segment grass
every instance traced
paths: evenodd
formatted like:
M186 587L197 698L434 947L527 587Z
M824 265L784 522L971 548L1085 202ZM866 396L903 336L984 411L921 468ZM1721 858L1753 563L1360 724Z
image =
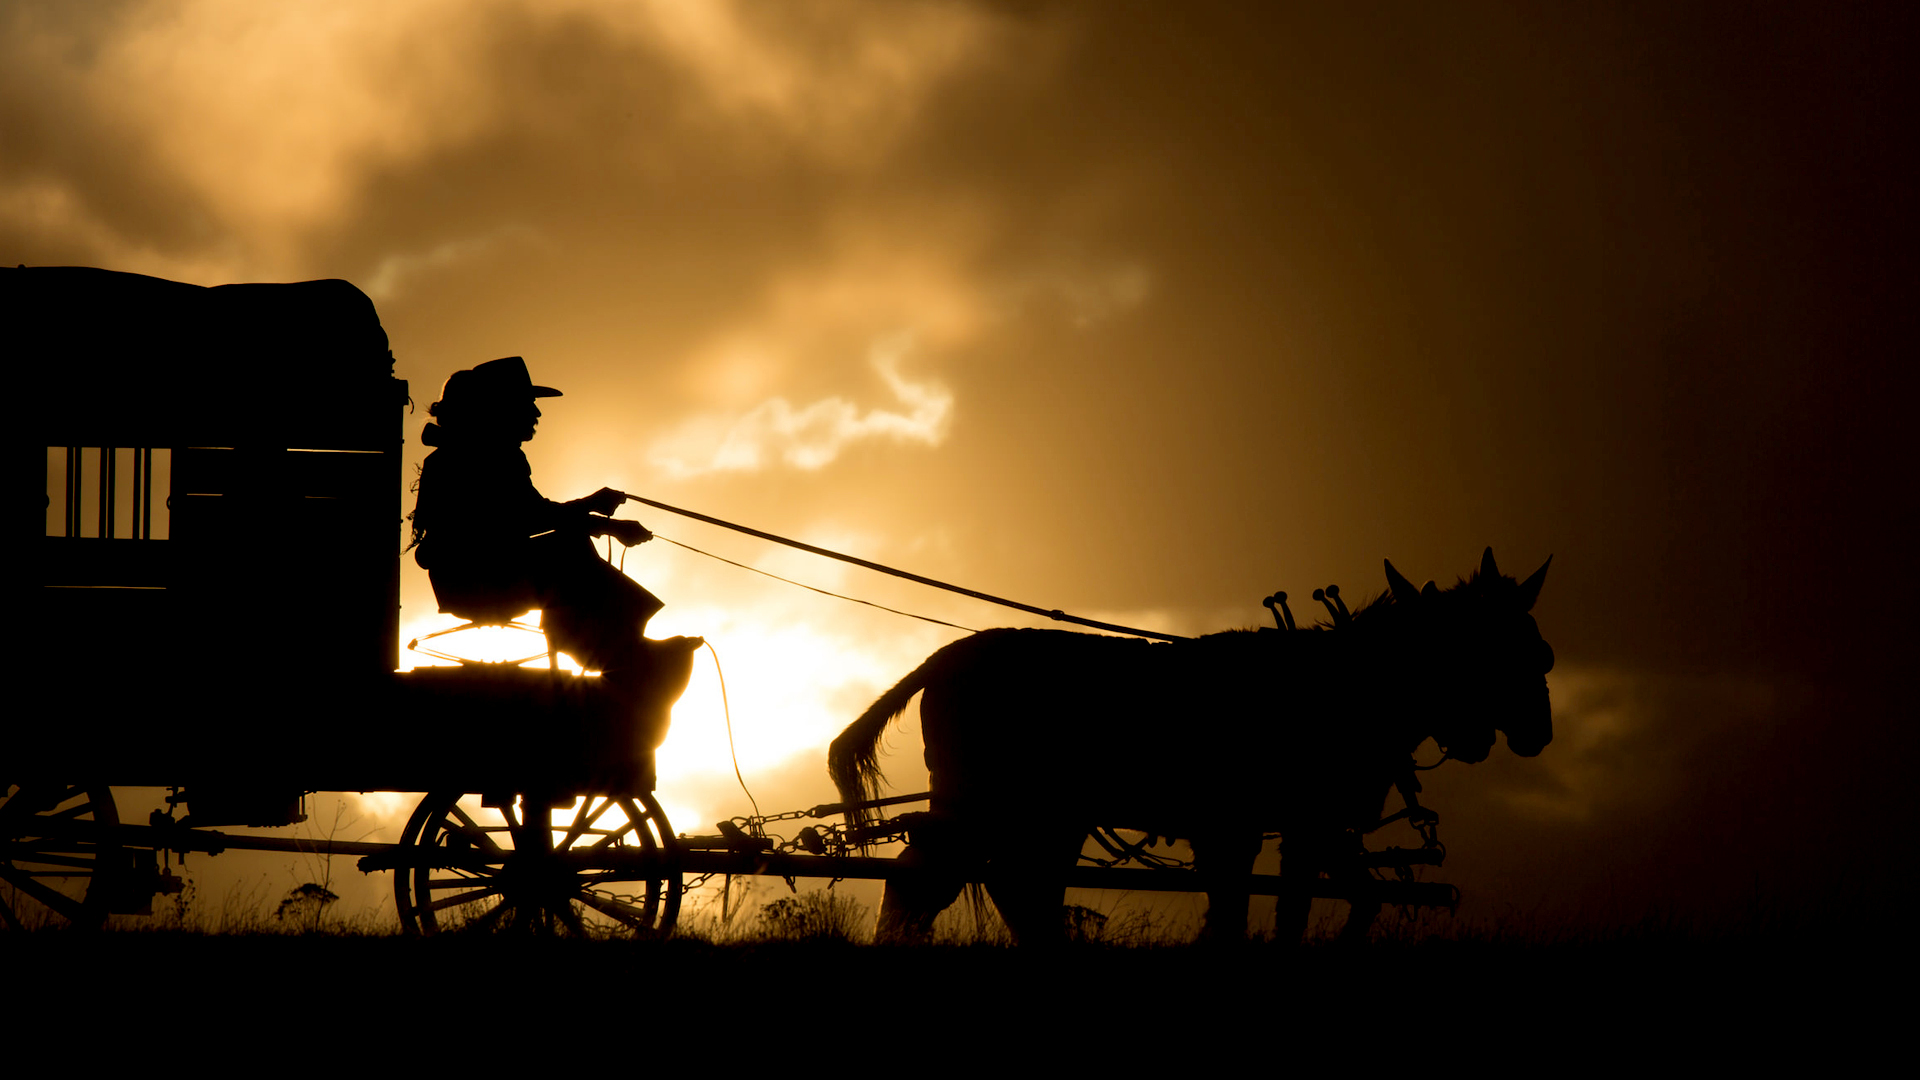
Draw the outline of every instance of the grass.
M1901 1029L1891 1011L1899 1002L1866 976L1896 948L1883 932L1871 949L1788 922L1750 932L1662 915L1591 931L1560 930L1532 916L1385 918L1371 946L1340 947L1324 932L1301 944L1259 940L1224 947L1193 944L1188 928L1152 911L1082 912L1078 938L1057 948L1011 948L993 918L977 925L963 903L948 913L929 946L873 946L871 910L829 890L790 894L774 879L754 879L762 895L735 895L724 920L711 902L683 913L681 932L665 942L401 935L394 920L322 917L312 922L274 918L264 896L235 894L214 905L183 895L177 916L115 921L105 933L0 935L0 950L14 985L33 988L20 1024L45 1005L54 1024L99 1021L104 1008L120 1028L175 1015L103 989L164 986L164 1000L219 1021L220 1038L271 1038L282 1018L320 1016L310 1033L350 1040L398 1023L471 1039L522 1009L619 1053L682 1045L685 1061L729 1061L750 1044L768 1061L828 1045L876 1046L897 1039L913 1055L1008 1054L1015 1034L1059 1060L1083 1059L1134 1070L1163 1056L1187 1070L1220 1060L1204 1036L1212 1031L1272 1054L1272 1039L1321 1046L1334 1038L1359 1052L1474 1059L1492 1053L1591 1057L1643 1042L1704 1040L1722 1062L1764 1043L1770 1062L1802 1037L1860 1048Z
M1867 904L1834 904L1823 915L1790 910L1757 897L1740 910L1709 917L1666 911L1576 913L1576 917L1510 909L1491 914L1453 914L1440 909L1385 909L1374 926L1368 947L1376 952L1433 949L1530 950L1681 949L1763 943L1775 946L1873 933ZM154 898L152 916L114 916L104 936L152 934L197 937L311 936L345 938L399 937L400 927L390 908L343 911L337 897L320 882L303 882L281 893L263 878L208 902L192 879L176 896ZM830 889L793 893L774 878L737 878L726 902L716 892L688 899L674 937L714 947L827 944L873 947L875 917L871 907ZM1104 911L1072 904L1063 909L1067 947L1085 950L1173 950L1197 948L1193 927L1183 913L1149 905L1120 905ZM989 901L976 908L965 896L937 920L930 948L1009 948L1013 942ZM1244 947L1277 951L1333 949L1344 918L1343 906L1320 905L1305 938L1297 944L1255 934ZM34 933L61 934L58 926Z
M640 942L473 936L408 937L392 928L351 924L291 932L266 919L221 930L153 924L143 931L23 934L0 943L13 983L33 989L34 1001L99 1001L102 987L164 986L165 996L200 1017L223 1017L221 1031L253 1031L317 1007L325 1022L311 1032L345 1038L431 1017L431 1029L473 1037L524 1007L555 1023L640 1049L688 1043L687 1060L729 1060L751 1041L765 1058L844 1040L906 1039L923 1053L966 1054L1020 1031L1037 1031L1057 1049L1129 1066L1162 1050L1197 1053L1196 1033L1221 1029L1238 1041L1303 1034L1313 1045L1336 1034L1355 1048L1476 1054L1540 1039L1559 1043L1555 1053L1631 1040L1712 1035L1731 1054L1749 1034L1793 1038L1796 1032L1895 1031L1864 1019L1894 1005L1859 968L1872 958L1829 942L1675 938L1666 924L1538 943L1498 924L1452 937L1386 939L1366 948L1253 941L1233 947L1172 943L1154 923L1101 927L1100 935L1057 948L1012 948L990 936L915 946L864 945L868 912L827 892L767 903L714 935L696 918L673 940ZM149 1015L136 997L114 994L134 1025Z

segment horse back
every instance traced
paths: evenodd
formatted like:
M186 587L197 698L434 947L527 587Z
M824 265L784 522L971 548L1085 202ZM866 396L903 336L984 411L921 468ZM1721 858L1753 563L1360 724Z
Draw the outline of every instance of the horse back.
M997 630L965 638L941 651L927 675L920 713L935 804L962 813L1083 818L1093 823L1149 828L1178 822L1295 817L1294 807L1326 807L1329 801L1379 805L1378 770L1355 770L1355 756L1339 747L1338 719L1303 678L1317 658L1278 650L1264 635L1243 634L1170 644L1049 630Z

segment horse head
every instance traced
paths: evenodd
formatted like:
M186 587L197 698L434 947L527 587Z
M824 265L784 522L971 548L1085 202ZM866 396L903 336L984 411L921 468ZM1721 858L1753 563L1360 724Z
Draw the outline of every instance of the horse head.
M1500 574L1489 547L1475 576L1443 591L1430 582L1418 589L1388 562L1385 566L1393 607L1411 631L1403 659L1433 692L1427 699L1434 738L1451 757L1468 762L1483 761L1491 750L1496 731L1505 733L1509 748L1525 758L1539 754L1552 739L1551 711L1545 677L1554 664L1553 650L1544 640L1530 611L1539 595L1551 558L1523 583Z

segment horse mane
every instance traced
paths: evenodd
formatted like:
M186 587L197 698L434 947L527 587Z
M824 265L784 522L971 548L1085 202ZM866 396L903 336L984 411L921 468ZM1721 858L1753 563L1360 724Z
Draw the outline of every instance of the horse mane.
M1351 611L1351 617L1357 621L1369 616L1377 617L1395 606L1393 595L1389 590L1371 596L1360 605ZM1338 629L1335 625L1323 618L1317 620L1306 629L1323 632Z

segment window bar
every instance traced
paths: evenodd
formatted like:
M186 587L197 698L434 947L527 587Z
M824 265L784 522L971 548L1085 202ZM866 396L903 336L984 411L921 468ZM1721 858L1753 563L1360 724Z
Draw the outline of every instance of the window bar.
M130 538L140 539L139 525L141 517L141 489L140 485L142 448L136 447L131 449L130 507L129 524Z
M113 538L113 518L117 456L117 447L101 447L101 456L98 534L101 538Z
M140 463L140 538L144 540L152 540L151 531L152 476L153 470L153 448L144 448L141 452Z
M65 505L65 536L70 537L78 537L80 529L80 507L81 495L80 486L81 448L76 446L66 447L67 455Z

